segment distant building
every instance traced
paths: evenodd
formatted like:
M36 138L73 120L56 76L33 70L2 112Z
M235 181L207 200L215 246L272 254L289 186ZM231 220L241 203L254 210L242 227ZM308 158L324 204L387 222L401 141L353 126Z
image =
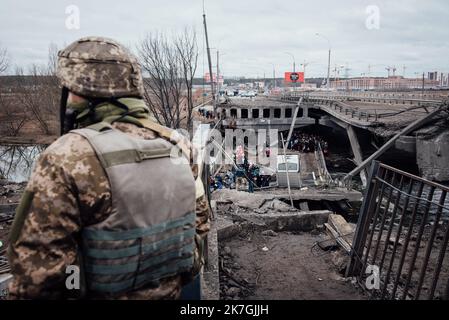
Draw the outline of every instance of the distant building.
M440 73L439 76L438 80L439 82L439 86L444 88L448 88L449 86L449 74Z
M257 81L254 83L256 88L264 88L265 86L265 82L261 81Z
M315 83L302 83L301 86L301 88L314 89L318 88L317 87L317 84Z
M423 86L423 78L405 78L401 76L391 76L386 78L382 77L361 77L336 80L331 80L331 88L338 90L391 90L395 89L399 90L403 89L421 89ZM433 79L424 79L424 89L430 89L440 87L441 80Z
M428 72L428 77L426 77L430 80L437 80L438 76L438 72Z

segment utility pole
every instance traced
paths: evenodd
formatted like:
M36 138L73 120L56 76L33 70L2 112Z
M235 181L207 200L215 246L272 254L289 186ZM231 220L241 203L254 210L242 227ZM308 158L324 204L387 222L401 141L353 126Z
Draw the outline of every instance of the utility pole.
M327 88L329 92L330 89L330 73L331 57L331 47L329 47L328 60L328 65L327 82Z
M219 50L217 50L217 67L216 65L217 73L216 77L217 81L217 99L219 102L220 92L220 77L219 60Z
M274 89L276 86L276 80L275 65L272 63L269 64L272 66L272 80L273 84L272 88Z
M425 74L423 71L422 78L422 95L421 99L422 98L424 97L425 83Z
M215 115L216 113L216 109L217 105L216 100L214 87L213 80L213 73L211 57L207 28L206 17L205 11L203 6L203 21L205 33L205 37L207 50L208 60L210 78L211 88L211 92L213 101L214 109Z
M334 70L334 77L335 89L338 90L337 75L337 65L335 65Z
M293 54L288 52L284 52L289 55L293 58L293 73L296 73L296 63L295 58ZM294 82L294 86L295 90L293 91L296 91L297 83L297 81Z
M344 68L345 72L346 84L346 91L348 92L350 91L349 87L350 82L349 75L349 71L353 69L349 68L348 63L346 63L346 66Z
M331 44L329 39L323 35L319 33L315 33L317 34L315 35L323 38L326 40L327 40L329 46L328 55L328 62L327 79L327 88L329 91L330 87L330 81L331 57Z
M306 83L306 66L310 63L306 63L305 59L304 62L302 65L303 65L304 81L304 86Z
M296 65L295 58L293 54L288 52L284 52L287 54L291 56L293 60L293 73L297 72L296 71Z

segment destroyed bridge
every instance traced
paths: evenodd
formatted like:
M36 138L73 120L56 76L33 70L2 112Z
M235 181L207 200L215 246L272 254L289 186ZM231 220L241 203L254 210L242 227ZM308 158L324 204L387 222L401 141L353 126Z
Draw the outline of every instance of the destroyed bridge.
M221 118L224 126L245 129L269 129L288 130L293 122L295 128L306 127L312 125L319 125L345 131L349 140L355 163L363 166L350 174L362 173L362 179L366 185L366 175L362 169L366 169L370 162L380 156L387 150L391 149L408 154L415 159L421 175L429 179L437 181L449 181L449 173L446 167L449 162L449 132L446 125L447 113L444 104L447 94L366 93L304 92L291 92L279 97L259 97L252 99L231 98L227 103L218 106L217 111ZM373 145L373 140L380 141L381 146L375 146L378 152L371 152L363 147ZM369 158L364 155L373 154Z

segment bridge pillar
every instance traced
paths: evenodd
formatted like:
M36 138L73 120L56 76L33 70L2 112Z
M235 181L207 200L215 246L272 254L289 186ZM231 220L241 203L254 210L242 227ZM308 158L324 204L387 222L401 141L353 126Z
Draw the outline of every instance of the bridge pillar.
M303 105L302 108L303 112L303 116L301 117L305 118L308 118L308 111L309 107L307 105Z
M351 125L348 125L346 129L347 129L348 138L349 138L352 150L354 155L354 159L357 165L361 164L363 161L363 157L361 148L358 140L357 135L354 129ZM367 175L366 170L361 170L360 175L362 182L363 186L366 187L367 185Z

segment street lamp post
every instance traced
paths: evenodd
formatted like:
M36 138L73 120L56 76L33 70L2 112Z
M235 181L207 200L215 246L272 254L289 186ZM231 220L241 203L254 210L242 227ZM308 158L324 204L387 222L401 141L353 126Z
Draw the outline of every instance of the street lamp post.
M288 52L285 52L285 54L287 54L291 56L293 60L293 71L295 74L296 70L295 67L296 65L295 58L293 54Z
M272 62L271 64L273 68L273 87L275 90L276 86L276 75L275 66Z
M287 54L291 56L293 60L293 73L297 72L296 71L296 65L295 58L293 54L288 52L284 52ZM295 80L294 85L294 91L296 91L297 82Z
M305 59L303 64L300 64L303 66L304 80L304 84L306 84L306 67L312 63L315 63L315 61L311 62L306 62Z
M331 56L331 44L328 38L323 35L319 33L315 33L317 34L315 35L323 38L328 41L329 48L328 53L328 65L327 82L327 88L329 91L330 87L330 74Z
M220 95L220 79L219 81L220 73L220 66L219 68L220 59L219 61L220 53L218 49L217 52L217 67L216 65L217 72L217 76L216 74L217 80L217 98L219 103Z
M220 96L221 87L220 84L220 75L222 71L221 72L220 65L220 56L223 56L227 54L225 53L220 53L219 49L215 49L217 50L216 55L216 80L217 82L216 91L217 102ZM214 49L216 48L212 48L210 49ZM213 76L212 79L213 81Z

